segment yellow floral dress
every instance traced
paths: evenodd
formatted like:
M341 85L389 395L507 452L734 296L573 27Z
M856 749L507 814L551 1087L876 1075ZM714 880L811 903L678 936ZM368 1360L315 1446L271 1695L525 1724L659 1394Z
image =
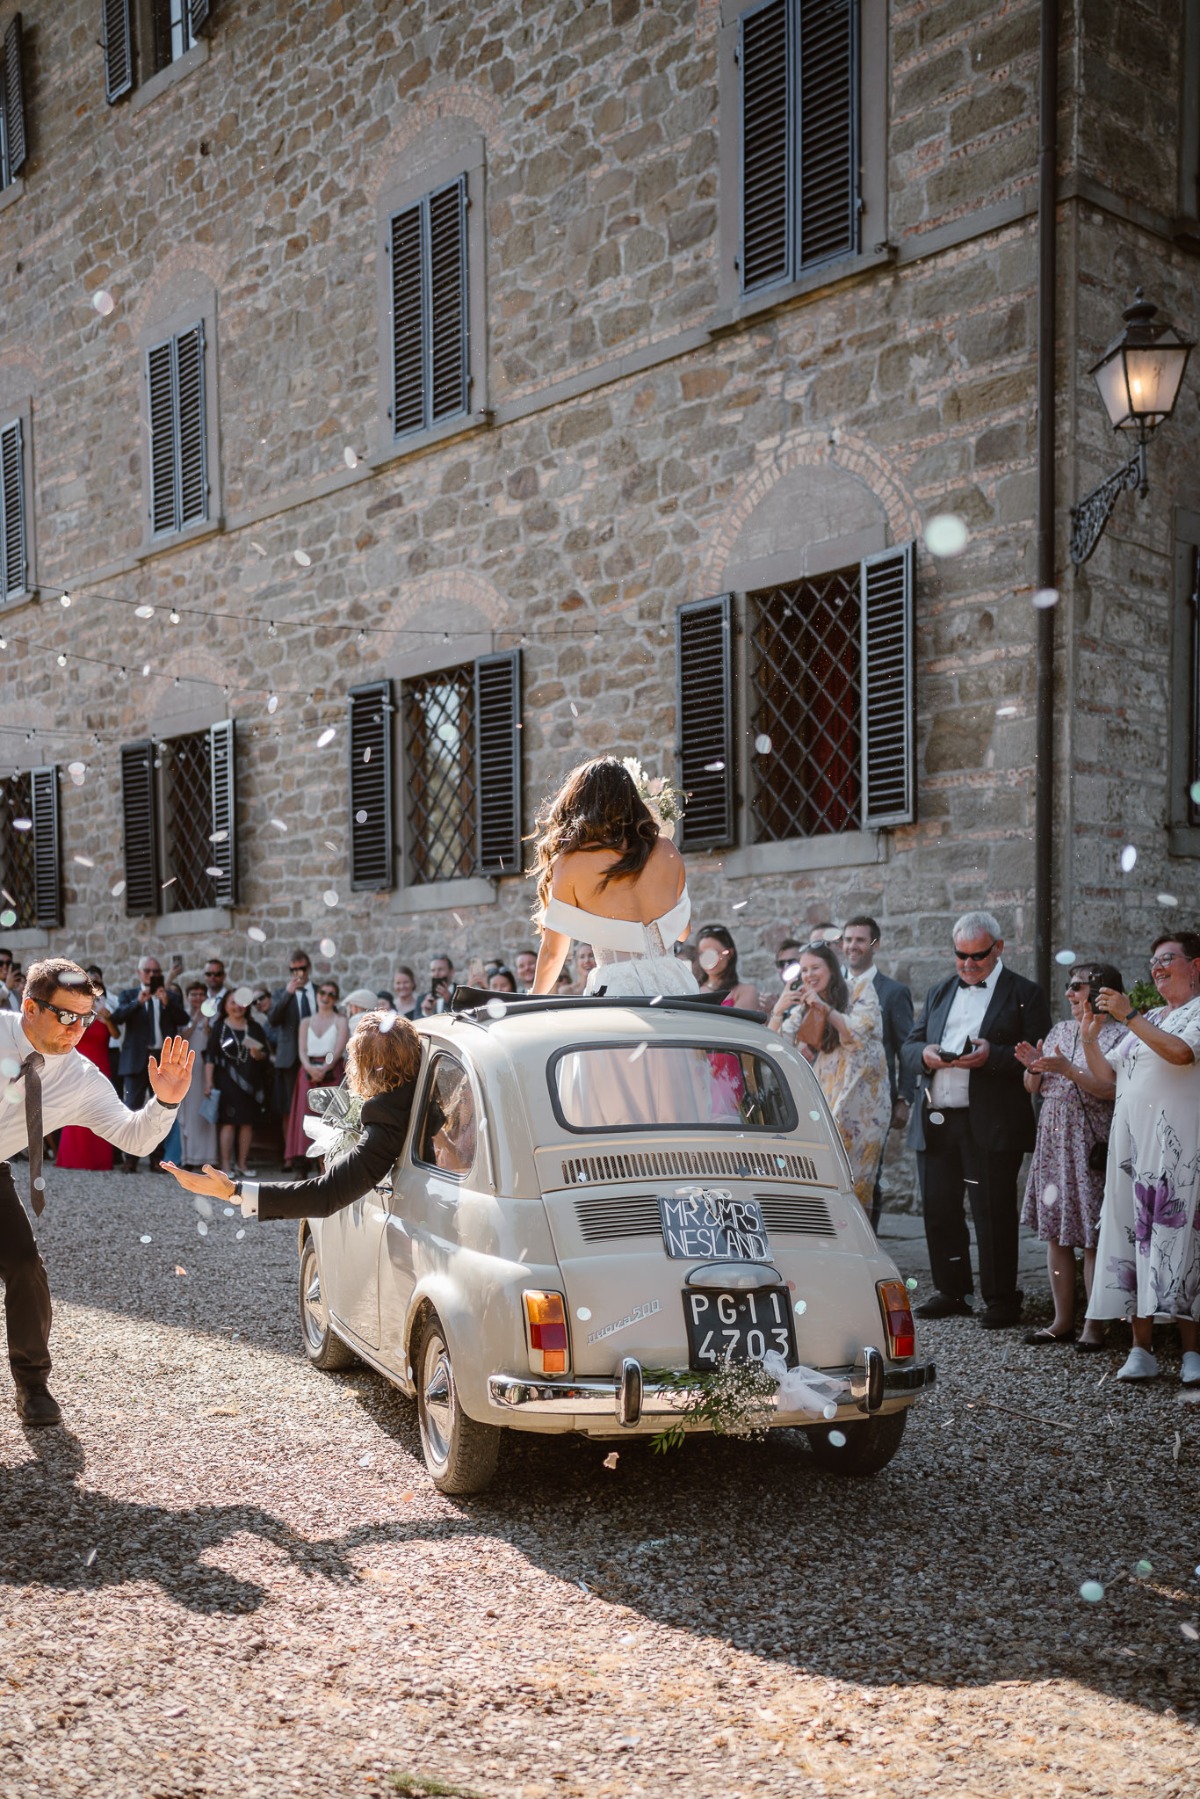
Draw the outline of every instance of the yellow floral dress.
M872 1208L874 1186L890 1125L892 1106L886 1058L882 1040L882 1015L872 979L865 975L850 983L850 999L845 1015L853 1039L831 1051L819 1051L814 1058L813 1069L829 1104L849 1158L855 1194L869 1215Z

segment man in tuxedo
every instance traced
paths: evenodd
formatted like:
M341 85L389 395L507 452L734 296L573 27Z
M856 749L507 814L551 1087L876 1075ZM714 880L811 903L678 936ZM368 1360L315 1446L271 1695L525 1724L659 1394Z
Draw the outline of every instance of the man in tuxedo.
M907 1139L917 1152L926 1235L936 1293L916 1311L928 1319L970 1314L973 1287L964 1203L964 1187L975 1224L984 1328L1004 1328L1018 1323L1023 1296L1017 1287L1018 1237L1018 1177L1024 1154L1035 1145L1035 1118L1014 1046L1042 1040L1052 1024L1046 997L1039 986L1003 966L1001 926L991 913L973 910L957 920L952 933L957 972L931 987L902 1051L902 1069L909 1080L922 1083L923 1099L913 1110Z
M910 989L877 969L874 958L881 936L878 923L866 914L848 920L841 933L845 975L852 980L865 976L872 982L882 1015L882 1028L892 1104L891 1130L903 1130L908 1121L916 1080L901 1068L901 1052L913 1025L913 1005ZM877 1172L871 1214L872 1227L878 1229L882 1200L880 1176Z
M298 1035L301 1018L315 1016L317 1009L316 993L311 974L311 961L304 949L295 949L290 958L288 984L272 993L268 1022L278 1033L274 1056L274 1105L286 1131L299 1065ZM284 1169L292 1170L297 1164L285 1160Z
M112 1022L125 1030L118 1066L124 1106L135 1113L143 1107L150 1089L149 1065L152 1058L160 1058L165 1040L182 1031L188 1022L187 1012L177 987L167 985L157 958L147 954L138 963L139 984L120 991L117 1005L111 1013ZM127 1172L137 1172L138 1157L126 1151L122 1164Z

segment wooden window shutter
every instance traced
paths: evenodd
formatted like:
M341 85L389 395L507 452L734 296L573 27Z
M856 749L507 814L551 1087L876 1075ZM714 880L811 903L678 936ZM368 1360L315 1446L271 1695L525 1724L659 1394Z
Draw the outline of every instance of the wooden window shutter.
M35 924L43 929L62 925L61 867L58 767L41 767L31 772L31 804L33 832L35 906Z
M429 197L430 393L429 424L463 413L467 407L467 301L466 176L462 176Z
M394 437L425 428L466 411L468 402L467 199L465 175L392 217L387 247L391 261L393 374L391 415Z
M495 876L521 873L521 755L519 726L521 717L521 669L520 650L480 657L475 664L476 827L477 873Z
M864 828L878 828L915 822L915 543L910 543L867 557L861 565L862 819Z
M4 109L5 179L10 182L19 174L26 161L27 149L21 65L21 16L19 12L9 24L4 37L3 91L0 95L0 105Z
M188 12L191 35L193 39L200 35L209 20L212 11L211 0L188 0Z
M132 91L134 84L133 50L130 11L130 0L103 0L103 34L106 98L110 105Z
M176 530L177 504L176 412L174 403L173 344L169 341L148 351L147 368L150 442L151 496L150 510L152 531L156 534Z
M349 695L349 780L351 889L382 891L395 886L395 862L392 735L393 700L390 679L351 688Z
M790 37L787 0L769 0L767 4L741 17L739 30L742 142L742 288L750 291L787 278L791 271L791 194L789 129Z
M685 809L680 846L690 850L723 847L734 842L734 793L732 687L732 602L730 594L681 606L676 616L677 756Z
M207 497L208 493L205 430L204 325L199 324L175 340L175 354L179 457L178 489L179 497L178 528L204 520L208 511Z
M158 910L158 844L157 789L154 766L155 746L151 740L121 746L121 759L125 870L125 908L127 916L154 915Z
M213 725L209 734L212 834L218 841L210 841L211 865L221 869L220 877L214 877L214 901L219 906L231 908L237 906L236 767L236 741L234 720L225 720Z
M22 427L18 419L0 430L0 602L25 591L27 567Z
M821 263L857 252L859 235L858 78L858 0L799 0L799 212L797 273Z

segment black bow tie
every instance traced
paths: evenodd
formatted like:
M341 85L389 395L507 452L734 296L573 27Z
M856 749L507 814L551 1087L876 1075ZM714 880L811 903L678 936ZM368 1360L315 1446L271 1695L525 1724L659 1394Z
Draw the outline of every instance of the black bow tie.
M969 983L960 976L957 983L958 989L966 989L970 991L976 990L984 984L982 983Z

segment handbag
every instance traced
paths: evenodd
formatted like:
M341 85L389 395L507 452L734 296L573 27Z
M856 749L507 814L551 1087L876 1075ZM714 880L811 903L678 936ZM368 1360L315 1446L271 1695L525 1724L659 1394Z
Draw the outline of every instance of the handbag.
M203 1120L212 1124L217 1124L219 1117L221 1095L215 1088L211 1093L204 1095L200 1100L199 1111Z
M1087 1128L1092 1139L1087 1156L1087 1165L1091 1171L1104 1174L1107 1168L1109 1142L1107 1138L1101 1138L1096 1131L1082 1096L1077 1087L1072 1086L1079 1103ZM1077 1030L1076 1049L1078 1047L1082 1034Z

